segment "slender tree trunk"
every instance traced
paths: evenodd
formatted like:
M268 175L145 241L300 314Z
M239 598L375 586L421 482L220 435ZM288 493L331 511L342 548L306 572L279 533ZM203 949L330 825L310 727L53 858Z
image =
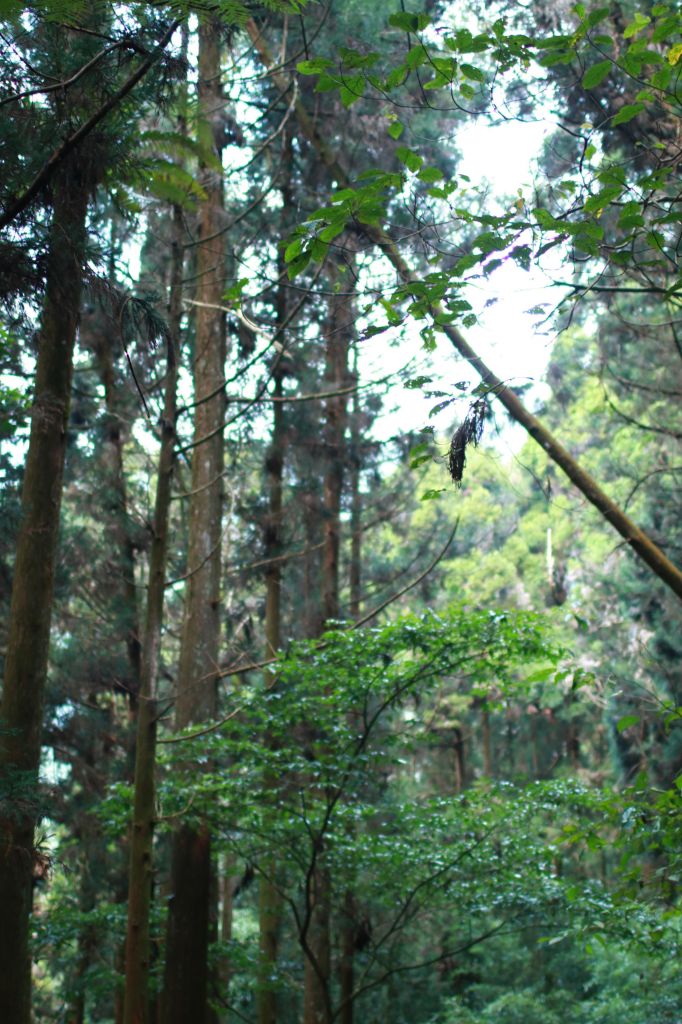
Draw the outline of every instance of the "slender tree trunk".
M325 471L323 485L323 528L322 609L325 625L339 617L339 558L341 523L340 518L345 459L345 438L347 414L347 395L339 394L326 399L326 415L324 435ZM309 925L305 943L307 947L304 966L304 1024L330 1024L331 1020L331 879L324 852L324 836L318 836L317 862L311 876L307 894L308 900ZM331 391L344 389L348 382L348 363L352 318L352 302L343 289L351 284L344 280L336 269L331 275L332 284L339 283L342 290L330 296L326 332L325 389Z
M95 819L88 808L83 816L82 822L76 833L80 850L79 911L84 915L89 913L95 908L98 894L94 868L101 856L101 846L99 830ZM84 1024L86 1018L87 972L97 956L98 944L97 930L93 923L88 923L80 927L78 938L78 949L73 982L74 995L68 1017L68 1024ZM92 771L95 765L89 764L87 770Z
M163 612L172 477L174 460L178 365L182 294L183 251L182 247L183 215L180 207L175 207L167 366L162 432L150 558L146 616L142 647L135 761L133 819L130 837L130 864L125 966L124 1024L150 1024L149 976L151 961L150 920L153 879L153 836L155 820L155 756L158 709L157 686Z
M323 576L323 607L325 624L339 616L339 566L341 501L346 457L347 394L338 394L326 399L325 448L325 471L323 489L324 517ZM330 296L326 343L325 389L329 391L342 390L348 386L349 374L348 363L353 319L352 300L342 289L351 287L351 281L342 277L337 271L331 278L333 284L340 284L340 293Z
M22 495L22 518L17 547L9 622L0 731L0 771L6 791L14 794L15 813L0 823L0 1019L5 1024L28 1024L30 1016L30 983L29 924L32 902L32 874L34 859L34 828L40 816L37 789L55 569L75 341L80 305L88 196L87 183L81 180L77 165L72 167L55 184L45 300L40 332L30 439Z
M465 787L465 759L463 734L461 728L458 727L453 730L453 740L455 779L455 793L459 795L462 793Z
M331 883L328 867L324 864L323 842L320 841L318 861L311 875L306 896L310 912L309 926L305 938L304 986L304 1024L332 1024L330 983L331 977L330 905Z
M358 341L354 339L353 350L354 359L353 372L353 382L357 386L352 398L352 412L350 420L350 481L351 503L350 525L351 537L351 550L349 580L350 588L350 601L349 608L350 618L355 621L359 618L361 602L362 530L362 497L360 487L361 455L361 421L360 399L357 387L359 381L358 364Z
M513 776L515 769L515 729L511 706L508 705L505 714L506 723L505 726L505 743L507 762L507 768L509 779Z
M358 621L361 612L362 560L362 497L360 489L361 447L360 399L358 390L353 393L350 421L350 439L349 466L351 505L350 518L351 545L349 575L350 596L349 611L351 620ZM355 972L354 968L357 907L354 892L350 888L345 892L340 931L339 994L339 1024L353 1024ZM358 344L354 338L353 349L353 379L356 387L359 381L358 366ZM350 717L352 726L357 713L351 712Z
M277 996L272 979L277 967L281 910L281 901L275 882L277 861L274 853L266 858L265 869L259 879L259 979L257 999L257 1024L277 1024ZM281 546L281 526L283 503L283 478L285 435L284 404L276 400L273 407L273 424L271 444L266 459L266 467L269 505L264 532L264 559L276 558ZM279 562L271 562L266 569L266 601L265 620L266 658L272 657L279 649L281 641L281 567ZM283 324L286 314L286 292L282 282L277 295L277 322ZM275 372L274 398L281 398L283 393L281 372ZM280 785L280 781L268 774L262 782L266 790L273 790ZM265 671L266 688L274 682L274 674ZM265 736L266 745L272 746L274 741L272 736ZM281 272L285 269L280 258Z
M529 729L530 735L530 741L529 760L530 758L529 770L532 778L536 780L539 776L538 735L538 715L537 712L530 715Z
M235 875L235 861L232 854L226 854L223 859L220 880L220 904L221 908L220 921L220 938L222 943L227 945L231 942L233 934L233 897L234 889L238 879ZM218 976L220 991L224 1000L228 1000L231 975L231 967L229 954L224 954L221 958L218 968ZM227 1024L230 1019L230 1012L226 1007L220 1015L219 1019Z
M356 922L357 910L353 893L350 889L345 892L341 925L340 958L338 975L339 979L339 997L340 1003L339 1024L353 1024L354 1016L354 972Z
M492 778L493 774L492 749L491 738L490 713L487 707L484 706L481 712L482 744L483 752L483 773L486 778Z
M223 443L225 400L223 387L226 353L225 315L220 309L225 283L226 251L224 234L216 234L224 207L222 171L204 166L201 178L207 197L201 208L196 268L197 280L194 355L195 418L192 463L192 492L189 515L188 578L177 683L176 724L177 729L215 717L217 702L217 674L219 661ZM176 830L173 839L166 967L162 1013L163 1024L204 1024L208 1018L208 950L211 922L211 900L215 890L211 883L211 838L207 825L196 827L183 824ZM224 102L220 79L220 27L216 19L204 18L199 24L198 89L202 130L209 130ZM214 152L219 159L222 145L218 133L214 133Z
M566 747L571 767L576 772L580 767L580 736L577 723L573 721L568 723L566 739Z

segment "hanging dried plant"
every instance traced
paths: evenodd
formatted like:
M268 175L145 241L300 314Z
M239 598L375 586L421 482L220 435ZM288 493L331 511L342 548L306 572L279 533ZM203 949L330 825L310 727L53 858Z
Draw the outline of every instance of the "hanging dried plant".
M477 446L481 439L487 408L486 399L478 398L470 406L464 419L453 435L448 453L448 469L453 482L459 487L461 486L466 459L466 449L468 445Z

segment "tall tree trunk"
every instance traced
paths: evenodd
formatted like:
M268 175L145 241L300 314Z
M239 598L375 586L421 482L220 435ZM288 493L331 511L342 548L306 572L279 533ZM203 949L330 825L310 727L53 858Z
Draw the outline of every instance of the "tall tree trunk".
M88 915L96 906L98 894L97 881L94 870L101 855L101 840L98 822L87 809L76 831L76 836L80 853L79 910L82 915ZM78 945L73 982L73 995L67 1020L68 1024L84 1024L86 1017L87 973L98 954L98 943L97 928L91 921L80 926L77 941ZM88 764L88 772L93 772L94 764Z
M357 388L359 382L358 361L358 348L357 339L353 341L353 382L356 388L352 398L352 411L350 419L350 477L351 509L350 520L351 542L350 570L349 574L350 596L349 613L352 620L357 620L360 615L361 598L362 532L362 497L360 487L361 455L361 413L359 392Z
M327 398L324 435L323 528L322 610L325 626L339 617L339 576L340 518L345 459L345 437L347 413L347 395L338 394ZM307 893L309 924L305 938L304 987L304 1024L331 1024L331 943L330 938L331 916L331 881L329 869L325 862L323 835L317 837L316 862L310 878ZM330 296L325 349L325 391L343 390L348 384L348 363L352 318L352 304L349 294L343 293L350 283L342 278L337 267L330 272L331 284L340 284L340 291Z
M275 882L277 861L274 853L268 857L259 881L259 979L257 999L257 1024L277 1024L277 999L273 978L277 966L281 909L281 900ZM274 559L279 554L281 545L281 525L283 505L283 477L285 438L284 402L275 400L273 410L273 423L271 443L266 458L266 469L269 505L264 532L264 559ZM281 566L279 562L269 562L266 571L266 598L265 621L266 659L276 654L281 644ZM277 324L283 325L286 315L286 287L284 283L285 264L281 257L278 261L280 276L277 298ZM274 376L274 399L281 399L283 394L281 371L277 370ZM268 773L262 782L266 791L280 786L280 781ZM275 672L265 672L265 683L268 688L274 682ZM275 740L268 734L264 742L271 747ZM283 188L285 210L287 207L287 190Z
M130 836L130 864L125 966L126 970L123 1017L125 1024L146 1024L150 1021L149 978L151 954L150 923L153 877L153 836L155 820L155 756L158 709L157 686L163 612L171 490L174 456L180 326L182 312L183 214L177 205L174 209L174 221L167 365L162 432L149 569L146 616L142 647L135 761L133 821Z
M453 731L454 774L455 789L455 793L459 795L463 792L465 785L465 764L464 741L462 729L456 726Z
M490 712L485 703L481 711L482 744L483 756L483 773L486 778L492 778L493 772Z
M230 944L233 934L233 896L235 887L240 877L234 873L236 867L234 855L229 853L223 857L220 878L220 900L221 904L220 927L220 939L225 946ZM218 981L223 1000L227 1003L231 974L231 965L228 952L221 957L218 967ZM226 1024L231 1019L229 1010L226 1005L218 1018Z
M54 579L73 364L73 353L80 306L88 198L88 188L75 163L55 183L46 290L41 324L30 437L22 495L22 518L17 547L9 622L0 730L0 771L6 792L13 794L14 813L0 822L0 1019L5 1024L28 1024L30 1013L30 983L29 924L32 902L32 875L34 859L34 829L40 815L37 789Z
M351 620L356 621L360 618L362 574L362 497L360 489L361 447L360 397L357 389L353 394L350 421L350 451L349 466L351 505L350 518L351 547L349 571L350 600L349 611ZM340 958L338 975L339 983L339 1024L353 1024L354 1014L354 1001L353 996L355 981L354 967L357 907L353 891L349 888L345 895L340 927ZM358 348L357 339L353 340L353 383L357 386L359 380L358 367ZM356 712L350 712L351 719L356 718Z
M222 172L217 168L203 167L202 181L207 197L201 208L196 268L197 281L194 354L195 419L189 523L188 578L177 683L176 729L215 717L217 702L217 680L220 626L221 535L223 452L223 427L225 416L224 376L226 353L225 315L220 309L225 284L226 250L224 234L216 234L224 208ZM196 827L182 824L173 835L171 879L162 1019L167 1024L204 1024L208 1017L208 953L213 887L211 880L211 839L207 825ZM209 131L224 102L220 78L220 28L217 20L206 17L199 24L198 91L202 130ZM222 141L215 131L213 145L215 155L220 158Z

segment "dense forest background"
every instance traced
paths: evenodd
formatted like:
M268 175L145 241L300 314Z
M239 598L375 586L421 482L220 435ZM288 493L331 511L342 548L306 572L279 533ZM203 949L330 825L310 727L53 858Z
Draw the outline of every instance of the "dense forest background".
M682 20L676 4L459 3L350 0L135 4L3 0L0 4L0 402L0 648L4 678L0 716L0 1020L5 1024L37 1022L395 1024L677 1023L682 1009L680 954L682 635L680 208ZM533 386L520 344L513 378L498 378L466 337L484 318L498 269L516 265L548 298L530 312L551 343L543 388ZM538 163L508 196L459 171L467 125L548 122Z

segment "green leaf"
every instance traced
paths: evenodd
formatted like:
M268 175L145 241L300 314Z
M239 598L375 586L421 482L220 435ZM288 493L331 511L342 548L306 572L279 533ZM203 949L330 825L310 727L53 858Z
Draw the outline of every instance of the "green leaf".
M561 64L570 64L573 60L573 52L561 52L559 53L551 53L541 59L540 64L545 67L549 68Z
M420 497L420 501L434 500L439 498L441 494L445 492L447 488L441 488L437 489L429 489L422 493Z
M355 77L345 79L340 88L340 97L344 106L349 109L363 95L367 81L361 76L353 76Z
M611 70L612 64L610 60L604 60L588 68L583 77L582 84L585 89L592 89L599 85L607 76Z
M420 180L428 184L441 180L444 176L443 172L437 167L428 166L420 169L418 176Z
M339 54L345 67L353 69L362 68L368 68L374 65L378 61L380 56L378 52L374 51L364 54L357 50L345 47L341 47Z
M396 140L401 136L404 130L404 126L401 122L396 120L392 122L389 126L387 131L390 137Z
M323 72L319 77L315 87L315 92L319 93L330 92L338 89L341 81L337 78L332 76L325 72Z
M407 77L408 73L408 68L403 64L393 69L386 78L385 87L387 91L389 91L402 85Z
M313 240L310 246L310 257L316 262L323 262L326 257L328 251L329 245L318 237Z
M619 733L623 733L626 730L639 723L640 720L640 716L631 714L632 715L627 715L620 718L617 723L617 729Z
M482 71L476 67L469 64L462 63L461 66L461 71L466 78L479 82L484 82L484 75Z
M427 14L422 12L416 13L400 11L389 16L388 21L390 26L401 29L407 32L411 32L415 33L423 30L431 23L431 19Z
M311 255L310 251L306 250L292 260L289 264L287 271L289 280L293 280L297 276L307 267L311 259Z
M611 123L613 127L629 122L633 119L645 109L645 105L642 103L638 103L634 104L626 104L613 118Z
M589 28L592 28L608 17L611 12L609 7L604 6L596 9L588 14L586 21Z
M241 295L246 285L249 284L250 278L240 278L237 282L228 289L223 295L223 301L231 302L241 297Z
M504 249L507 243L503 237L493 232L483 232L473 242L474 247L479 248L482 252L486 254Z
M285 262L289 263L302 252L303 241L302 237L298 237L288 244L289 245L285 248L284 257Z
M330 242L344 231L346 226L346 221L344 217L343 219L335 220L319 232L318 237L322 242L328 243Z
M407 168L411 172L416 173L421 167L423 160L421 156L409 148L400 146L396 150L396 156Z
M666 64L655 71L651 78L651 85L657 89L666 90L670 84L672 76L672 67ZM682 45L681 43L680 55L682 55Z
M624 38L631 38L644 29L651 21L650 17L642 14L641 12L637 12L633 20L625 29L623 33Z
M328 68L333 66L333 61L323 58L315 58L299 62L296 66L296 70L303 75L316 75L321 73Z
M408 52L405 58L405 65L409 68L413 70L425 63L428 56L426 49L421 45L418 45L411 48Z

